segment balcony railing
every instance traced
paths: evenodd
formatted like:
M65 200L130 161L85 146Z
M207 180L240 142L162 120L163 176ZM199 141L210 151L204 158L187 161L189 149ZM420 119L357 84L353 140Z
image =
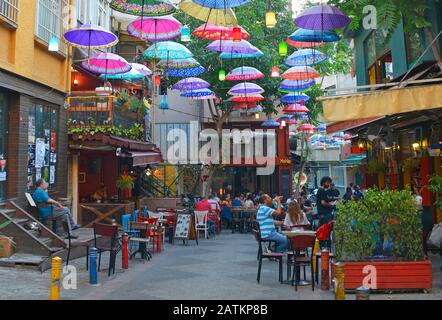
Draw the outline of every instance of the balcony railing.
M79 127L86 126L113 126L113 104L114 96L77 96L75 97L69 97L68 102L69 106L68 111L68 117L70 120L70 125Z
M19 0L0 0L0 16L4 17L5 18L10 22L12 22L15 26L18 24L19 8Z

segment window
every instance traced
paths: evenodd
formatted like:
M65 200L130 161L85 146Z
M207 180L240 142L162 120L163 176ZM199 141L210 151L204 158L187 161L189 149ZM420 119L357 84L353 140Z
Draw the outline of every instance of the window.
M45 106L38 104L33 104L30 108L28 126L28 189L32 189L37 179L42 178L48 183L50 187L54 186L56 182L57 146L58 116L58 110L54 107Z
M15 24L19 23L18 22L19 6L19 0L0 0L0 15L6 18Z
M107 20L106 22L107 16L107 0L99 0L98 5L98 20L97 24L101 26L106 28L107 26Z
M63 20L63 14L68 6L67 0L38 0L37 7L36 31L36 35L47 44L53 36L59 39L60 51L65 52L66 50L66 46L62 40L61 42L61 37L65 30Z
M419 58L423 51L423 42L421 32L415 32L411 33L406 33L405 36L406 47L407 55L407 59L408 67L411 68L411 67L416 61Z
M89 9L88 4L88 0L77 0L76 2L75 0L76 12L76 17L77 21L83 24L87 23L89 15L88 16Z
M366 61L368 77L368 81L370 85L384 83L391 81L393 78L393 62L392 58L391 51L388 47L385 41L387 37L387 32L381 29L373 31L368 37L364 43L364 51L366 55Z

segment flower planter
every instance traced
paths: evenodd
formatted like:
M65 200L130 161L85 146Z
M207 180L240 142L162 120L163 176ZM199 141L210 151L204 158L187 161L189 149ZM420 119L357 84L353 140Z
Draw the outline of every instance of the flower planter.
M344 271L345 278L344 285L346 290L354 290L357 288L362 286L364 278L368 276L373 275L371 270L367 273L362 272L365 266L374 266L376 271L377 288L371 290L398 290L417 289L430 290L432 287L432 265L430 260L425 260L423 261L375 261L353 262L345 262Z
M12 256L14 250L13 245L9 239L0 236L0 256L1 258L6 257L6 258Z

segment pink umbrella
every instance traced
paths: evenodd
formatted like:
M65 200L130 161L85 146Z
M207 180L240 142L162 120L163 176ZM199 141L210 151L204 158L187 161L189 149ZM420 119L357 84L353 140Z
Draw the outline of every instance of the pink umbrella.
M144 17L141 17L129 24L127 28L128 33L132 36L143 40L154 41L167 41L173 39L181 34L181 23L172 16L163 16L159 17L152 17L148 18Z
M235 36L236 28L232 27L219 26L211 23L207 23L202 25L193 31L192 34L197 37L210 40L235 40ZM249 33L241 27L237 27L240 31L241 39L246 39L250 37Z
M283 79L292 80L303 80L312 79L320 77L320 74L313 68L309 66L295 66L286 71L282 76Z
M344 140L350 140L354 137L353 136L349 134L345 134L343 137Z
M87 70L94 73L101 74L116 74L125 73L129 72L132 68L130 64L126 60L120 56L112 53L95 53L88 59L82 62L82 67Z
M315 126L314 126L310 124L304 124L300 125L297 129L299 131L313 131L315 130Z
M291 105L287 105L283 110L284 113L308 113L309 111L309 109L303 105L299 104L289 104Z

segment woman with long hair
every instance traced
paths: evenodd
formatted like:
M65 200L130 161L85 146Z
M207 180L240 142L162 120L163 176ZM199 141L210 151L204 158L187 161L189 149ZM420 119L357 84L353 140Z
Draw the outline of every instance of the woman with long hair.
M283 226L287 229L303 229L301 228L294 228L295 226L300 225L309 225L310 223L307 218L304 212L301 208L300 204L296 201L289 202L287 214L284 221Z

